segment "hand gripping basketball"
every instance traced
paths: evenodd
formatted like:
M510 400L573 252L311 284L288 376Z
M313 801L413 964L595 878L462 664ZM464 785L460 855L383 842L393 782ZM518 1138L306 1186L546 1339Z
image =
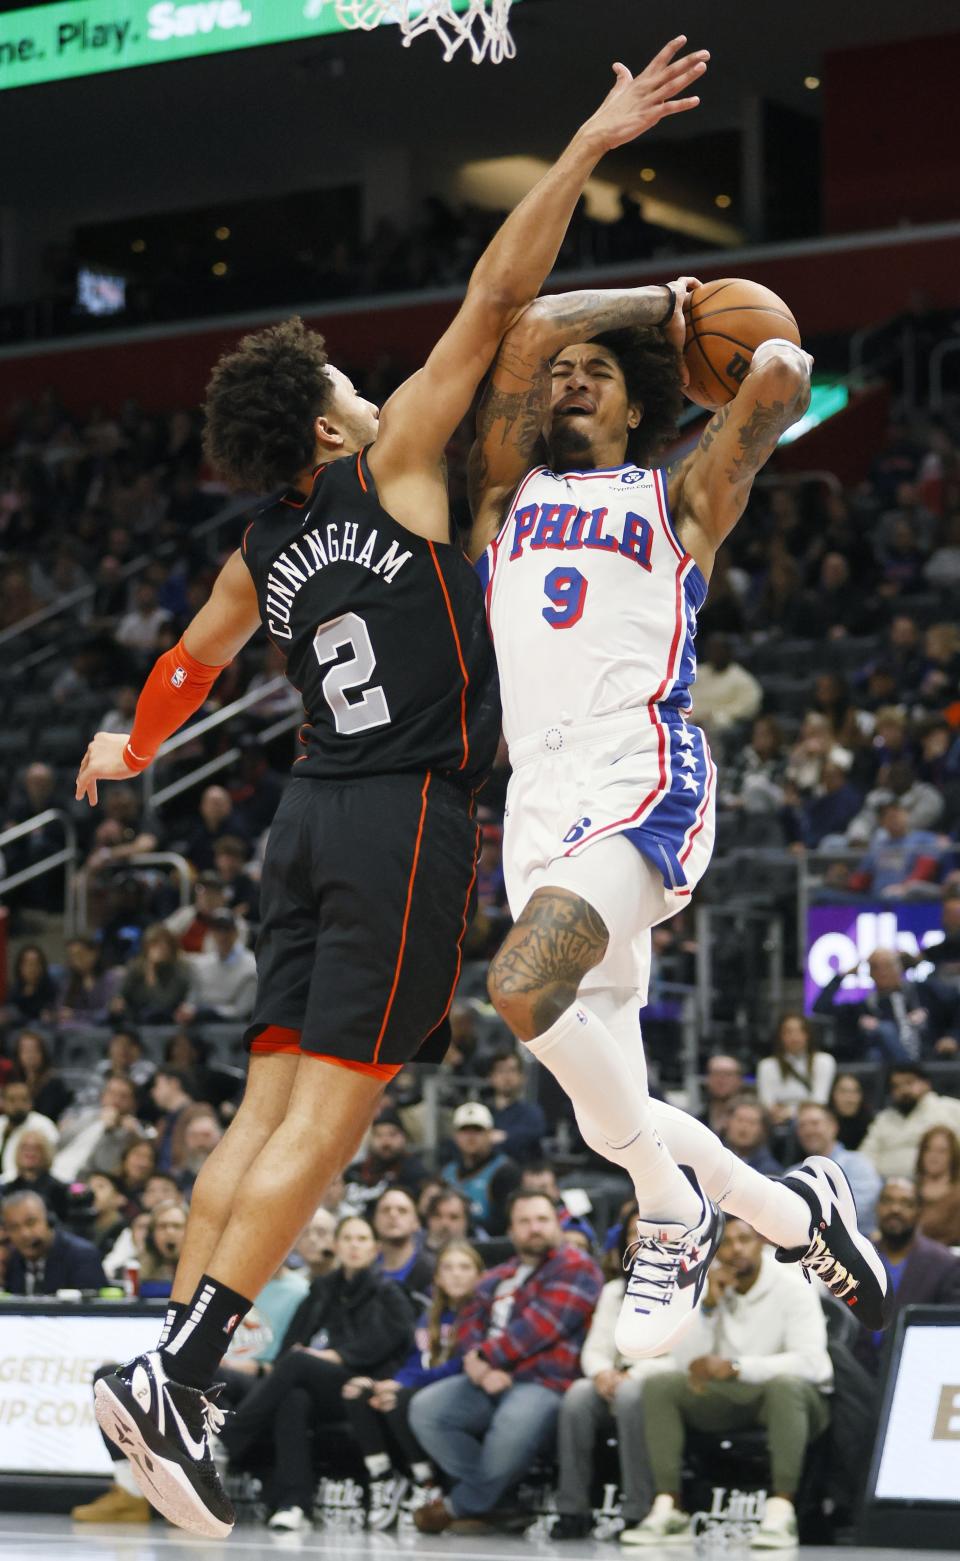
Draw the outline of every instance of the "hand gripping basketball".
M618 62L613 65L616 82L604 101L584 128L599 135L607 151L626 144L656 125L665 117L694 108L701 102L698 96L676 99L677 95L706 72L709 50L699 50L678 60L675 56L688 40L681 34L664 47L636 78L624 64Z

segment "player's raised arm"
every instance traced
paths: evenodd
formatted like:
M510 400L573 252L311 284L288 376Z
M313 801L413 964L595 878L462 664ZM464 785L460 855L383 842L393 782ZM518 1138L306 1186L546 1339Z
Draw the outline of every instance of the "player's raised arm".
M508 501L531 466L551 401L551 359L571 342L588 341L605 332L640 326L660 327L677 349L681 380L687 376L681 355L685 337L683 304L689 292L701 284L694 278L682 277L671 283L634 288L570 292L538 298L527 308L505 336L478 409L476 435L469 462L470 499L473 522L469 552L476 560L500 529Z
M255 587L239 550L228 559L215 583L209 599L194 617L178 644L158 658L141 692L131 734L97 733L86 750L76 781L76 800L86 797L92 807L98 802L97 784L102 780L128 780L148 766L162 743L204 704L217 677L257 630L261 619Z
M671 41L635 79L623 64L614 65L615 84L599 108L581 127L559 159L507 219L475 267L462 307L422 369L393 395L382 410L379 436L369 458L378 485L437 467L449 438L462 420L505 332L536 296L556 261L565 232L587 180L605 153L636 138L665 117L697 106L698 97L676 98L706 70L707 50L676 58L687 39L681 36Z
M769 340L755 350L752 362L736 396L710 419L698 446L670 487L670 500L679 536L708 579L717 550L745 511L755 477L773 453L783 432L803 415L809 403L812 357L788 340Z

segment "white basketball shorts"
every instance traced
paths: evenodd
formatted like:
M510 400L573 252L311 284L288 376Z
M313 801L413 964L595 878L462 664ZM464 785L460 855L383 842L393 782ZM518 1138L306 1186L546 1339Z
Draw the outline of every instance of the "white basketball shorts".
M562 887L588 901L604 920L610 939L606 956L585 978L583 990L600 987L634 988L645 1001L650 969L650 928L682 909L706 869L712 853L715 823L715 768L704 733L671 708L654 706L585 723L561 723L511 745L512 776L508 787L503 850L505 881L511 912L516 920L537 888Z

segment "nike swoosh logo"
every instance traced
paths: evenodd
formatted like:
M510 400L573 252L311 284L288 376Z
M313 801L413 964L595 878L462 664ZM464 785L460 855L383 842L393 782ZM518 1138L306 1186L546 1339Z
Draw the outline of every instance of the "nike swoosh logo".
M199 1442L191 1435L169 1394L166 1397L168 1407L186 1448L191 1457L197 1461L203 1461L207 1451L206 1437L201 1438Z

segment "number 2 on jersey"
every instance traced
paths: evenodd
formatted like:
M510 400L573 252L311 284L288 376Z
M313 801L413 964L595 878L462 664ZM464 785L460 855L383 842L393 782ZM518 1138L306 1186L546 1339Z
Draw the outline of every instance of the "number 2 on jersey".
M552 570L547 574L544 584L544 591L551 605L542 609L542 616L549 625L556 629L570 628L580 620L584 609L588 582L578 569L561 566Z
M313 647L321 668L331 662L335 663L322 680L322 691L334 717L337 732L342 735L352 735L368 729L390 723L391 716L383 688L378 685L366 689L360 698L349 701L346 694L369 682L376 668L376 658L364 620L354 612L348 612L318 627L313 640ZM339 651L348 646L352 654L342 662L337 660Z

